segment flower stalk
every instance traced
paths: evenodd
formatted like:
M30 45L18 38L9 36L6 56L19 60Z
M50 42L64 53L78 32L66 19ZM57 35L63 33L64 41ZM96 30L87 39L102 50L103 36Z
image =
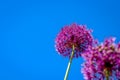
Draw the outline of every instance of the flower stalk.
M105 74L106 80L109 80L109 71L106 67L105 69Z
M68 67L67 67L65 75L64 80L67 80L70 69L70 68L74 54L74 48L75 48L73 44L72 49L72 53L70 57L69 64L68 62Z

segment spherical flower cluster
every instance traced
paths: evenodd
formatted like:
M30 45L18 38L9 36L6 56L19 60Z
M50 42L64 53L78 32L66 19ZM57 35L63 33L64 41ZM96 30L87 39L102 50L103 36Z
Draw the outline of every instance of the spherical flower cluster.
M115 38L108 38L110 39L106 39L101 45L98 45L94 47L89 48L87 52L84 54L82 54L82 56L85 60L85 63L83 65L82 72L84 75L85 80L106 80L104 79L109 80L120 80L120 43L116 44L115 44L114 40L115 42Z
M92 45L93 39L91 35L91 30L87 30L85 26L83 25L72 24L72 25L67 26L63 27L61 31L57 36L55 41L55 45L56 49L62 56L66 56L70 57L72 50L72 48L73 44L75 48L74 53L74 57L78 57L81 56L81 52L84 52L88 47Z

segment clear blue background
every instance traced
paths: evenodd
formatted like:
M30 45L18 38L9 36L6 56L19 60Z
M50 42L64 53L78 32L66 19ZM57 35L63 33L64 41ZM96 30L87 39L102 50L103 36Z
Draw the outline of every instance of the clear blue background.
M120 41L120 1L118 0L58 0L60 1L54 0L37 0L39 1L33 0L7 0L0 0L0 80L63 80L66 69L68 62L68 58L65 58L57 54L54 47L55 43L55 39L57 34L64 25L68 25L75 22L75 23L80 24L86 24L88 28L93 29L93 36L101 41L103 41L105 37L113 36L117 37L117 42ZM79 59L74 59L71 68L68 80L83 80L83 76L80 71L81 67L80 65L84 62L81 58L77 58Z

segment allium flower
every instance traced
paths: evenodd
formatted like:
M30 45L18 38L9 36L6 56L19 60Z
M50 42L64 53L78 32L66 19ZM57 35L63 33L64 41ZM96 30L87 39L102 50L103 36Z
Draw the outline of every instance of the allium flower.
M92 45L92 41L93 41L91 34L91 30L87 30L85 26L83 25L72 24L72 25L67 26L63 27L61 31L57 36L55 41L55 45L56 49L61 55L70 57L72 50L73 44L75 48L74 53L74 57L78 57L82 55L80 53L85 51L88 47Z
M91 31L89 29L88 31L84 25L82 25L73 24L69 26L65 26L57 36L55 43L56 49L62 56L65 56L70 57L70 58L67 69L66 68L66 73L64 79L65 80L67 80L68 76L68 75L72 61L73 57L77 57L81 56L81 52L85 52L88 47L91 46L92 46L93 39L92 38L91 33L90 35Z
M106 39L103 43L104 44L98 45L95 47L89 48L89 50L84 54L82 54L82 57L86 60L84 64L83 65L82 72L84 75L85 80L106 80L104 79L109 80L120 80L120 43L116 44L115 44L114 40L115 42L115 38L108 38L110 39Z

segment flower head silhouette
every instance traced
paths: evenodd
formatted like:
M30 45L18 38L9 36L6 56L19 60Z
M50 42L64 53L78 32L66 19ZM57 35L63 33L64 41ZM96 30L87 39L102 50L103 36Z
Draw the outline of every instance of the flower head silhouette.
M88 47L92 45L92 43L93 39L91 34L91 30L87 30L86 27L87 26L81 25L74 24L67 26L63 27L59 34L57 36L55 41L56 45L55 43L56 50L63 56L67 56L70 57L71 55L72 49L74 44L74 57L78 57L81 56L81 52L84 52Z
M82 72L84 75L85 80L105 80L103 79L110 80L116 80L120 79L120 43L116 44L115 44L114 40L115 42L115 38L110 37L112 38L106 39L103 43L103 44L97 46L90 49L84 54L82 54L82 57L86 60L84 64L83 65Z

